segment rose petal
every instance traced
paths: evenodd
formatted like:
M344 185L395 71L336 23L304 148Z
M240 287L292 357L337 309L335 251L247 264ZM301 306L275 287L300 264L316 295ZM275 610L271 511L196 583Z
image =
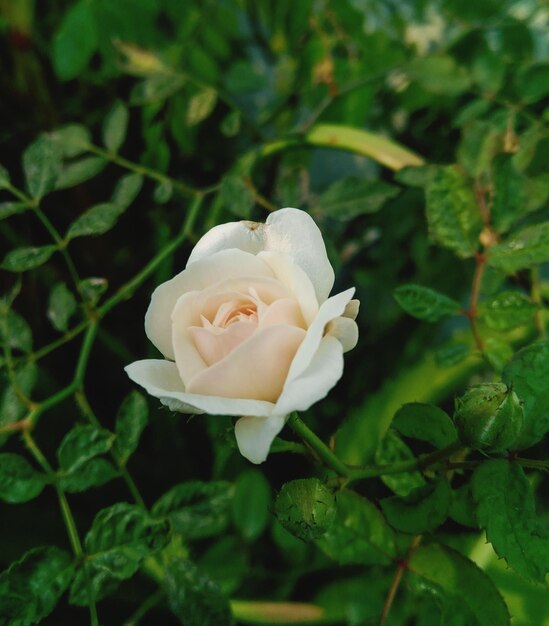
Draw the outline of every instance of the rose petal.
M197 349L207 366L215 364L226 356L239 345L251 337L253 333L257 331L257 324L247 321L240 321L232 324L226 328L222 329L197 327L190 327L189 331Z
M273 415L269 417L246 416L239 419L235 425L235 435L238 447L241 454L250 461L256 465L265 461L269 452L272 442L282 429L285 423L285 416Z
M229 398L247 398L272 402L277 400L285 383L289 367L300 344L307 335L303 329L286 325L268 326L259 331L247 341L240 345L221 361L195 375L187 384L187 390L191 393L206 395L221 396Z
M332 288L334 280L334 272L328 258L321 233L311 217L306 212L292 208L285 208L270 214L265 224L244 221L224 224L215 227L203 236L193 249L188 262L188 266L221 250L235 248L255 254L265 251L281 252L292 257L295 261L308 275L315 289L319 303L326 300Z
M290 367L287 380L290 381L300 376L311 362L319 346L324 334L325 326L333 319L341 316L344 311L347 304L354 294L355 289L351 288L347 290L331 297L323 303L316 318L308 330L306 338L300 346Z
M355 320L358 314L360 306L360 301L357 299L351 299L346 306L344 311L343 316L350 319Z
M343 316L332 319L327 325L325 329L325 334L328 335L333 336L341 342L344 352L348 352L356 346L358 341L358 327L354 319Z
M261 252L258 257L265 261L267 265L271 268L278 280L289 289L299 303L304 318L308 326L312 323L318 313L319 307L313 284L307 274L295 263L291 257L277 252Z
M318 348L306 369L297 377L287 382L279 399L272 413L286 415L294 411L300 411L308 409L311 405L324 398L340 379L343 373L343 345L334 337L327 336L322 339Z
M288 290L275 278L247 277L243 278L222 280L199 292L192 291L184 294L177 301L171 314L172 338L173 344L172 353L176 363L182 380L186 385L196 375L208 366L198 350L189 329L194 326L202 326L202 314L212 322L219 307L225 302L233 299L248 298L248 294L243 296L240 292L254 290L268 302L288 296Z
M265 311L259 318L259 328L280 324L287 324L305 329L306 325L302 315L301 310L298 304L294 299L284 298L275 301L265 309Z
M172 411L187 413L207 413L213 415L245 415L270 416L274 407L273 403L247 399L228 398L211 396L204 396L185 392L183 384L180 379L175 363L164 360L150 360L137 361L126 366L125 370L131 380L143 387L151 395L157 398Z
M179 297L186 292L197 290L202 290L224 280L246 276L263 277L273 277L273 273L265 263L254 255L240 250L231 249L221 251L214 255L205 257L188 267L173 278L157 287L151 297L151 301L145 317L145 330L148 337L164 356L171 359L175 358L172 341L172 329L170 321L171 314Z

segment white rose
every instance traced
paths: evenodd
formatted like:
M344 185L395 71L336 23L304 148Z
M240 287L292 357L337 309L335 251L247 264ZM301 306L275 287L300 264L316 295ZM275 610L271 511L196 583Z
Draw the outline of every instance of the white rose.
M341 377L343 370L343 353L356 345L359 333L354 319L358 311L358 300L352 300L354 287L329 298L334 276L320 231L308 214L292 207L273 212L264 224L245 221L224 224L211 229L194 247L185 270L154 290L145 319L146 334L167 360L140 360L125 367L128 376L173 411L243 416L236 422L235 433L240 452L254 464L265 461L273 440L283 427L287 415L295 410L304 410L325 396Z

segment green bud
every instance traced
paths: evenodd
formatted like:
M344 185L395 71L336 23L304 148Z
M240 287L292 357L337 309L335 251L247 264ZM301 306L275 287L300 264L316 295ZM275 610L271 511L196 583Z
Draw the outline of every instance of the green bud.
M502 383L483 383L470 388L461 398L456 399L454 421L460 437L464 444L472 448L489 452L497 452L509 449L517 440L522 429L524 414L522 404L514 391Z
M305 541L311 541L323 535L331 526L336 515L335 498L331 491L317 478L294 480L283 485L276 499L275 506L275 512L279 521L285 529L295 536Z

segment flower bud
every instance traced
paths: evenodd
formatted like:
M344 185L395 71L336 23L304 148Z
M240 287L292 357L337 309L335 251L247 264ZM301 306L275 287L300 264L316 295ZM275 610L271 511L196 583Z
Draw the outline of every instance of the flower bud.
M509 449L517 440L523 426L523 408L521 402L513 390L502 383L483 383L470 388L462 397L456 399L454 419L461 441L471 448L490 452L496 452Z
M335 499L333 494L319 479L300 479L291 481L283 485L277 497L275 504L275 511L279 521L285 529L295 536L305 541L311 541L321 536L329 529L333 522L336 514Z

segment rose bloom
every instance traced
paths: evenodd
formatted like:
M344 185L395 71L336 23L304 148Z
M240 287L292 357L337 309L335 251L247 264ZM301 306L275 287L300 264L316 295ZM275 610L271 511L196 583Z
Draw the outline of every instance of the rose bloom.
M343 353L357 345L358 329L354 320L358 311L358 300L352 300L354 287L329 298L335 277L320 231L310 216L301 210L287 208L271 213L265 224L246 221L229 223L215 227L203 236L192 251L185 270L155 289L145 319L145 333L166 359L136 361L125 368L127 375L173 411L241 416L234 428L239 451L253 463L262 463L266 458L272 442L284 425L287 416L293 411L306 409L326 395L343 374Z

